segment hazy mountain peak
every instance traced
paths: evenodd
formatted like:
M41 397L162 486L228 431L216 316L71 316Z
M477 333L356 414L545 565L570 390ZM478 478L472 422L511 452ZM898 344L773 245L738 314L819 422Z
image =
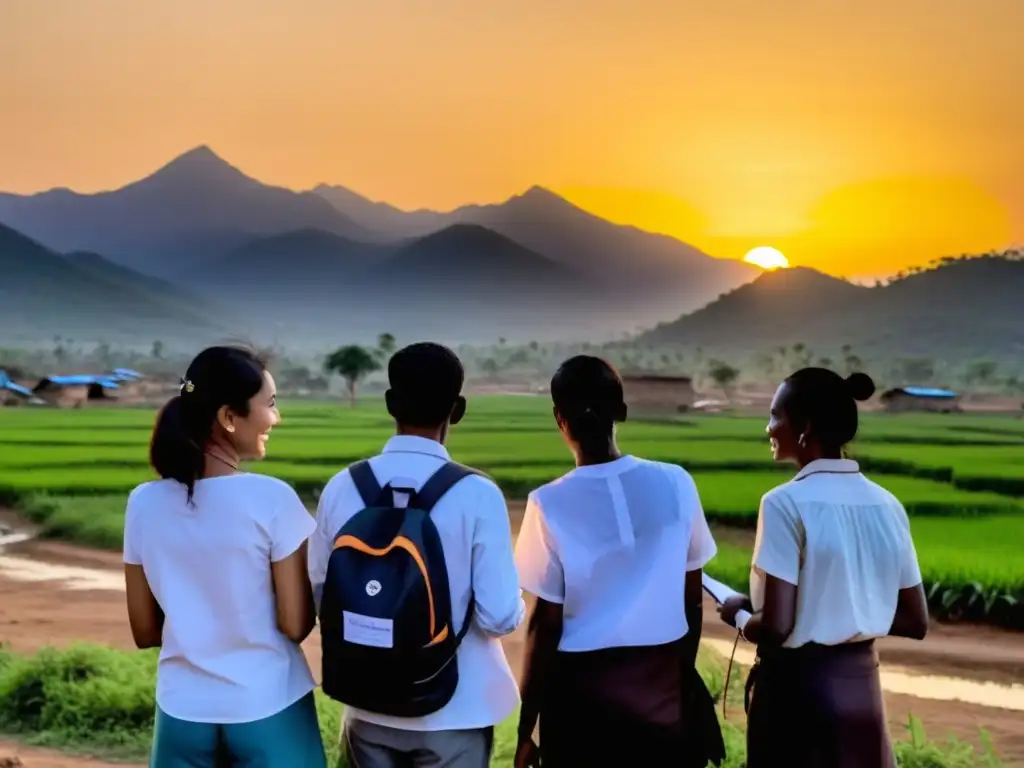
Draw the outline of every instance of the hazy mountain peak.
M193 183L211 183L244 180L249 182L258 183L218 155L208 145L199 145L176 157L149 176L147 180L158 179L169 179L185 181Z

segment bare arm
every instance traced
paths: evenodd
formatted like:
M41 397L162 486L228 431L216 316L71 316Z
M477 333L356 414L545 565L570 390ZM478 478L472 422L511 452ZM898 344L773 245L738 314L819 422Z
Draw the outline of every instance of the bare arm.
M125 576L127 607L131 631L136 645L140 649L160 647L162 643L162 635L165 617L151 589L141 565L125 563Z
M563 626L563 605L538 598L528 621L522 670L520 680L521 707L518 733L520 742L531 739L537 724L542 702L544 685L550 680L551 668L561 639Z
M301 643L310 633L315 625L316 617L311 586L307 568L307 542L303 542L294 552L278 562L272 562L271 566L273 586L275 595L277 626L285 636L297 643Z
M929 626L929 616L926 597L916 553L916 549L911 535L909 519L900 504L901 520L904 524L905 538L901 568L897 607L889 635L920 640L926 636Z
M744 636L753 643L779 646L791 635L795 625L798 587L771 575L766 575L764 608L751 616L743 630Z
M912 587L901 589L898 594L898 602L893 622L889 632L890 636L904 637L912 639L921 640L926 636L929 626L929 614L925 592L922 583Z

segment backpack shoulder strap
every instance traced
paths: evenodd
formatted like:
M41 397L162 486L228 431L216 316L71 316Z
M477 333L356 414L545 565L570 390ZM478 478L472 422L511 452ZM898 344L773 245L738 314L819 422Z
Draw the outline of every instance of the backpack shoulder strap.
M364 459L350 465L349 470L350 475L365 506L371 506L377 504L382 494L382 489L370 465L369 461Z
M486 476L485 474L475 469L456 462L447 462L430 477L416 494L415 506L428 514L444 494L465 477L472 475Z

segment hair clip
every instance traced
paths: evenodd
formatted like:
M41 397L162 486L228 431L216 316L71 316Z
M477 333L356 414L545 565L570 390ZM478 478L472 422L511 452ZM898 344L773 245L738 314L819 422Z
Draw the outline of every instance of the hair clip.
M194 386L192 382L183 376L181 380L181 384L180 393L192 393L194 390Z

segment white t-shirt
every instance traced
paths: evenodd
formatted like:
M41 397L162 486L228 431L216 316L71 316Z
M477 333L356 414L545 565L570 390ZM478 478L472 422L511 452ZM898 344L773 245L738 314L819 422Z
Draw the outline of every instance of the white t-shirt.
M763 608L766 573L798 587L795 627L783 647L797 648L811 641L826 646L887 636L894 618L900 589L916 587L922 580L906 512L898 500L889 492L860 473L857 462L845 459L812 461L790 481L769 491L761 500L750 582L750 596L755 612Z
M291 487L274 478L253 473L203 479L196 483L193 508L186 505L186 487L173 480L159 480L140 485L129 496L125 521L124 562L142 566L154 595L165 615L156 694L157 704L166 714L185 721L224 724L256 721L277 714L316 687L301 648L278 630L270 564L292 555L314 530L315 522Z
M580 467L530 493L516 548L516 560L523 589L547 601L563 605L563 630L559 650L580 652L615 647L658 645L678 640L688 632L684 603L686 572L702 568L717 552L692 477L679 466L625 456L609 463Z

